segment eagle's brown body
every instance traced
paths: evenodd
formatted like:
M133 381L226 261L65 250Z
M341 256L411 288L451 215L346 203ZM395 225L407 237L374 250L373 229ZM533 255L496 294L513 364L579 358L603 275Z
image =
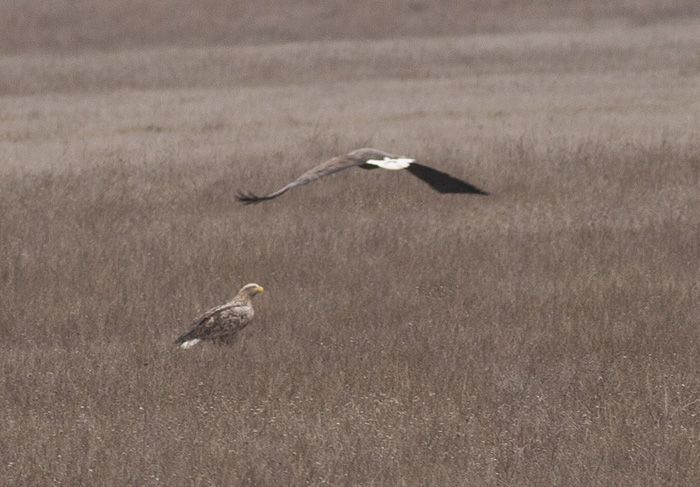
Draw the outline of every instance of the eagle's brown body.
M254 311L251 300L254 295L263 292L263 288L256 284L248 284L242 288L234 298L226 304L212 308L200 316L194 321L192 329L178 338L175 343L182 348L189 348L204 340L208 340L223 343L232 343L237 333L248 325L254 316Z

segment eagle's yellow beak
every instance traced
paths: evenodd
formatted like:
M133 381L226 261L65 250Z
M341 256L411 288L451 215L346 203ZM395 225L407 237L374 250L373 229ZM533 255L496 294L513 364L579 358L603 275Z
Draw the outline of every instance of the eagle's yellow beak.
M259 293L263 293L264 292L264 288L262 286L258 286L257 288L257 292Z

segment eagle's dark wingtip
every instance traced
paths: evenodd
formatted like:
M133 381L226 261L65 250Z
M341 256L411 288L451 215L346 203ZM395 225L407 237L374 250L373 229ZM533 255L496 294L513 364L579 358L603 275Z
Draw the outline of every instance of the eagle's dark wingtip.
M239 192L235 195L238 201L245 205L255 204L261 202L266 198L261 197L249 192Z
M435 190L443 194L470 194L488 196L489 193L481 189L466 181L454 177L449 174L419 163L413 163L408 166L407 171L427 183Z

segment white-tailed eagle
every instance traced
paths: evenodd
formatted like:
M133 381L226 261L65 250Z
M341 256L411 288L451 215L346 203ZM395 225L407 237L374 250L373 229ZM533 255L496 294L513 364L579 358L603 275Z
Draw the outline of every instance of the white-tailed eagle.
M456 178L448 174L418 163L413 159L394 155L380 150L369 148L362 148L353 151L343 156L334 157L306 172L296 179L278 190L263 196L258 196L252 193L237 193L238 200L245 204L257 203L277 197L295 187L305 185L327 175L354 167L359 167L365 169L373 169L380 168L388 170L400 170L405 169L428 184L435 190L441 193L463 193L483 195L488 195L488 193L465 181Z
M210 340L222 343L231 343L236 334L242 329L247 326L254 316L254 312L251 300L256 294L262 293L264 289L257 284L252 283L244 286L230 302L210 309L195 320L190 331L177 338L176 343L180 348L187 349L204 340Z

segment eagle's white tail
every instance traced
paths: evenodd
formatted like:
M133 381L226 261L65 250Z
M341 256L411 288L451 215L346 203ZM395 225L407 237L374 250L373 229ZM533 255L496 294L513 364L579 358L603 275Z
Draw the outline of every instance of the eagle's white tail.
M366 161L367 164L375 165L382 168L390 170L398 170L407 168L411 163L415 162L415 159L403 158L404 157L396 158L392 158L386 157L382 160L377 160L371 159Z
M200 342L201 340L197 338L195 338L184 342L180 344L180 348L185 349L191 348L192 347Z

